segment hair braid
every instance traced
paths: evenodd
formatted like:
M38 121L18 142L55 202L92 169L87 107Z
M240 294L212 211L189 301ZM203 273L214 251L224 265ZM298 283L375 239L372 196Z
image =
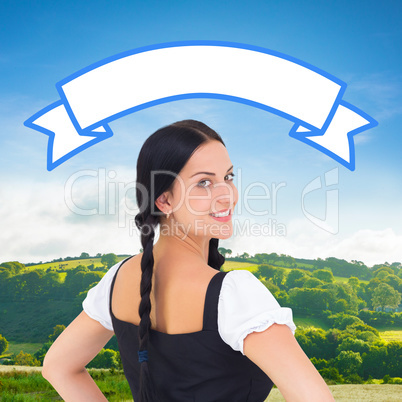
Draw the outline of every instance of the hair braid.
M149 335L149 331L151 327L151 322L150 318L151 306L150 294L152 289L152 280L154 264L153 249L154 233L154 227L158 222L158 218L149 214L144 220L140 215L136 221L140 226L141 234L141 241L143 248L143 255L141 261L141 267L142 273L141 277L140 290L141 299L139 307L140 322L138 331L139 345L139 351L147 351ZM143 360L140 365L139 394L139 402L151 402L156 401L155 389L152 384L147 360Z
M193 120L184 120L161 128L147 138L140 151L137 162L136 197L140 211L135 217L135 223L141 234L141 242L143 249L143 255L141 261L141 276L140 291L141 299L139 307L140 322L138 330L140 371L139 390L139 402L152 402L157 401L157 390L152 383L148 365L147 352L151 323L150 317L151 307L150 297L152 288L152 279L154 267L153 247L155 228L159 223L159 215L153 213L156 199L162 194L172 188L175 178L186 164L198 147L209 141L218 141L225 145L220 135L203 123ZM219 271L225 260L218 250L218 239L211 239L209 245L209 253L208 264ZM152 176L153 172L165 173Z

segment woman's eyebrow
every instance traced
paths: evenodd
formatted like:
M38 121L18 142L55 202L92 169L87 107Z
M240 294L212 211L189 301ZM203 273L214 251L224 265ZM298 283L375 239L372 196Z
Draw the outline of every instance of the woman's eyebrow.
M215 173L209 172L200 172L196 173L189 177L191 178L195 176L200 174L211 175L215 176ZM233 168L233 164L227 171L227 172L231 170Z

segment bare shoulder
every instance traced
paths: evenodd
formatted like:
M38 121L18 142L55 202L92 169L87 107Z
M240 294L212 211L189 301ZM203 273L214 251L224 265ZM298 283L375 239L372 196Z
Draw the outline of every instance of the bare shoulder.
M175 261L171 261L159 270L159 278L166 283L170 282L175 287L186 289L187 292L197 292L205 293L207 287L212 277L216 275L218 271L207 264L201 261L194 259L195 260L183 259L176 259Z
M131 285L138 280L138 276L140 279L141 271L141 265L140 267L141 259L141 254L137 254L123 262L118 271L115 282L115 287L119 288L123 283L129 282Z
M210 280L219 272L206 264L188 261L183 262L177 261L170 269L163 269L159 270L155 284L155 292L157 301L156 308L157 308L155 321L158 328L163 332L171 334L182 333L190 333L202 330L203 326L203 317L206 294Z
M210 266L206 263L196 259L180 258L163 258L165 259L155 260L154 269L154 273L158 278L164 282L177 282L181 286L183 280L188 286L199 285L202 287L203 283L207 282L207 284L218 271ZM141 264L143 253L139 253L131 258L122 265L116 279L116 283L129 281L132 285L132 281L137 282L141 279Z
M154 269L152 277L151 304L151 321L155 330L171 334L178 333L188 333L202 330L204 304L208 286L212 278L219 272L198 259L164 255L156 258L154 262ZM121 267L116 279L112 303L112 309L116 317L125 321L138 325L139 321L138 308L140 300L141 265L142 253L129 259Z
M141 266L140 268L141 255L137 254L123 263L120 267L115 280L112 302L112 309L115 315L120 318L127 318L132 310L135 304L127 303L129 299L132 303L136 303L135 297L140 294Z

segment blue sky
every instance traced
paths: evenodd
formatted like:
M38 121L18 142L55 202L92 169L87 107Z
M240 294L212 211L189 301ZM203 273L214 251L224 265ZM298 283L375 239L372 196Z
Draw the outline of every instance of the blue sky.
M250 194L262 195L263 185L271 191L280 185L276 199L249 202L254 211L270 210L268 214L257 216L243 209L235 218L240 223L249 222L270 227L271 233L258 236L238 233L220 244L236 253L276 252L304 258L335 257L362 261L369 265L385 262L402 261L402 211L401 136L399 124L402 114L402 29L400 25L402 6L399 1L250 1L246 2L134 1L2 1L0 5L0 137L2 185L0 189L0 261L17 260L23 262L42 261L88 252L137 253L140 247L138 235L129 228L135 210L134 191L130 186L135 178L136 159L143 141L160 126L186 118L200 119L218 131L226 143L243 196L248 186L254 186ZM259 46L289 55L319 68L346 82L348 86L343 98L378 121L378 126L355 136L356 171L351 171L327 156L288 135L293 123L276 115L245 105L222 100L200 99L176 101L140 111L110 123L114 136L80 153L50 172L46 170L47 136L24 126L23 121L58 99L55 83L95 62L124 51L148 45L185 40L208 40L227 41ZM306 194L302 206L302 195L309 183L331 171L339 177L336 185ZM326 215L338 228L336 233L330 233L312 222L312 215L322 220ZM98 213L90 215L77 214L69 199L82 210L98 208ZM326 204L327 190L333 190L339 203ZM113 190L121 188L116 204L111 201Z

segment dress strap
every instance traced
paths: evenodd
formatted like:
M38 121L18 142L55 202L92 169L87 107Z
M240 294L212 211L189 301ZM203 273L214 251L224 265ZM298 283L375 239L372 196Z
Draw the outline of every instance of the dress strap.
M109 310L111 317L114 317L112 310L112 299L114 286L117 275L122 265L127 261L135 256L134 254L133 256L131 256L122 261L120 265L117 269L114 275L113 279L111 283L109 297Z
M218 330L217 318L218 320L218 305L219 297L223 279L228 272L221 271L212 277L207 289L204 308L203 325L203 330Z

